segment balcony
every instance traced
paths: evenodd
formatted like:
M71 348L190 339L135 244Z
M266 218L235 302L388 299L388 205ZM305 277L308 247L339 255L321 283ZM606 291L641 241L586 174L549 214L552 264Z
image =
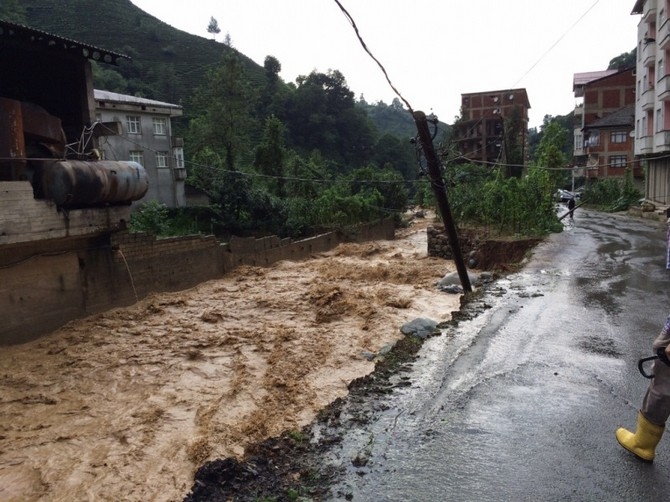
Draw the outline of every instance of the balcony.
M666 130L655 133L653 137L654 139L653 151L656 153L662 152L670 150L670 131L664 131Z
M660 49L664 50L670 47L670 20L665 19L658 30L656 36L656 40Z
M646 39L642 49L642 57L641 57L644 67L652 67L655 65L656 57L656 45L654 39Z
M655 91L653 87L648 89L644 92L640 98L640 105L643 111L648 111L654 109L655 101Z
M638 155L651 154L653 151L654 136L644 136L636 140L635 147L635 154Z
M670 101L670 75L666 75L658 80L656 90L657 88L658 99L662 101Z
M644 5L643 11L642 20L647 23L651 23L655 21L657 13L657 9L655 3L655 2L646 1Z
M187 170L184 168L173 168L173 176L175 181L182 181L186 180L187 176Z

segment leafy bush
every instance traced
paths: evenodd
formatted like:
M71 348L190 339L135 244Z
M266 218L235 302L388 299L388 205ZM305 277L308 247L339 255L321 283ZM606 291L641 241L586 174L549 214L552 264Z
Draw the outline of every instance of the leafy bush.
M553 191L553 182L547 170L531 167L523 177L506 177L501 170L473 164L462 164L450 167L445 174L450 206L457 224L483 225L500 234L542 235L550 232L559 231L562 227L558 221L552 197Z
M145 232L152 235L159 236L169 235L170 231L170 222L169 211L166 205L155 200L152 200L145 203L136 211L131 214L130 225L130 232Z
M624 211L638 202L642 195L635 187L633 183L632 171L628 168L624 178L607 178L587 183L582 194L582 199L588 204L608 212Z

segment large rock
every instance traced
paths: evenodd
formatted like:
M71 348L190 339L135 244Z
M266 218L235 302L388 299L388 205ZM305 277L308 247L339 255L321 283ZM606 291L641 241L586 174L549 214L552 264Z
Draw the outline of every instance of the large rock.
M437 326L437 322L427 318L417 318L403 325L400 329L403 334L407 336L416 336L423 339L428 337L435 332Z

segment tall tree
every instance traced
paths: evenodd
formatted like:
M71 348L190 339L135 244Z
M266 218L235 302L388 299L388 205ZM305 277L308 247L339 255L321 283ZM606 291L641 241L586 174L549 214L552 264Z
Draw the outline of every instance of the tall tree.
M307 76L302 76L297 79L297 88L289 100L283 119L287 125L293 145L305 153L317 148L326 157L334 160L343 169L347 171L366 164L370 157L374 140L373 127L363 110L356 106L353 92L348 89L343 73L331 70L326 74L314 72Z
M260 97L258 105L258 116L263 119L273 115L280 115L283 108L282 103L282 93L283 87L279 74L281 70L281 64L275 56L267 55L264 61L264 72L265 82L260 92Z
M285 129L280 120L275 117L270 117L266 120L262 143L256 149L254 165L258 172L266 176L265 183L271 193L278 197L284 197L284 182L286 151L285 145Z
M372 159L379 168L390 169L401 173L404 179L409 180L416 180L418 176L418 169L414 149L409 140L403 141L392 135L388 134L383 134L379 139L375 145L374 152Z
M547 171L551 180L556 185L560 184L567 172L567 159L562 149L569 131L557 121L549 121L543 128L543 136L537 148L536 154L535 165Z
M521 177L524 161L524 149L522 128L523 124L521 118L521 108L518 106L514 106L509 114L504 121L504 139L505 162L507 166L507 176Z
M608 67L608 69L619 69L635 67L636 61L637 48L634 48L632 51L623 53L610 60Z
M236 171L236 163L248 146L250 130L253 124L250 113L252 109L254 97L236 51L227 50L221 65L210 71L202 87L198 90L194 99L195 112L198 116L190 122L189 138L192 153L208 148L224 159L223 164L228 171Z
M207 29L207 32L213 35L213 38L216 39L216 35L220 33L221 29L219 28L218 21L212 16L210 19Z

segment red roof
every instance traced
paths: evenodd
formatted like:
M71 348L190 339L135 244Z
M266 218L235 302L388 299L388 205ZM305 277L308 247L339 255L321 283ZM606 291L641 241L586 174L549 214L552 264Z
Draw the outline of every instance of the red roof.
M579 73L575 73L573 79L573 90L578 87L580 87L598 79L603 78L621 71L622 70L616 69L609 69L611 70L596 71Z

